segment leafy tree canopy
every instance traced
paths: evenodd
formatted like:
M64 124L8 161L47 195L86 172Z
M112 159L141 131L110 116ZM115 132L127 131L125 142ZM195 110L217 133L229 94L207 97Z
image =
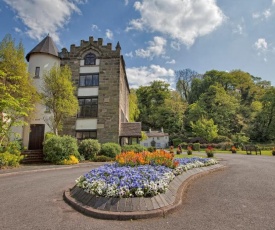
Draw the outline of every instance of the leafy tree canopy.
M42 95L43 102L47 107L52 114L49 120L44 120L52 129L55 134L58 135L58 132L62 130L62 125L66 117L75 115L78 110L78 102L75 96L75 88L72 82L72 76L70 68L67 66L62 67L54 66L50 71L44 74L43 79Z
M6 35L0 44L0 113L1 117L0 122L0 144L6 145L8 141L12 131L12 127L17 126L21 126L26 124L25 119L29 117L34 109L34 104L38 99L38 95L35 88L33 87L31 79L29 77L27 70L27 65L25 61L24 54L24 49L22 43L15 45L15 42L10 35Z

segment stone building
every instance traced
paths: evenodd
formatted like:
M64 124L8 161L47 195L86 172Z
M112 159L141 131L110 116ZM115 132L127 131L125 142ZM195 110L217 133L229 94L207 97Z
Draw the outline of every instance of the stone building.
M73 81L77 89L76 94L79 104L79 111L77 116L71 117L66 120L63 126L63 134L74 136L79 140L89 138L98 139L100 143L113 142L123 144L131 142L132 137L138 140L141 136L141 123L129 123L129 86L125 69L125 63L121 51L119 41L114 50L111 43L103 44L103 39L94 40L93 36L87 41L81 40L79 46L71 45L69 52L65 47L59 52L50 36L48 36L42 41L27 54L26 58L29 63L29 71L34 80L34 84L40 89L44 71L49 71L53 65L67 65L71 68ZM45 121L51 114L47 113L47 108L42 105L36 105L35 117L29 122L29 126L23 128L23 141L25 146L29 149L41 149L45 133L50 130ZM132 131L128 132L128 128Z
M164 132L162 127L161 130L154 131L150 129L148 130L150 131L145 132L148 138L147 139L140 142L140 144L146 147L150 147L150 146L158 148L165 148L169 147L169 134Z

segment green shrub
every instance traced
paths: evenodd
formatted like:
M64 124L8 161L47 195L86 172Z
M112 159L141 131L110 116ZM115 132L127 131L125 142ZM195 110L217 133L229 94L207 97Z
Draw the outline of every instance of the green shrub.
M151 152L155 152L156 151L156 147L153 147L151 146L147 148L147 151Z
M21 144L20 140L16 141L13 141L8 143L7 146L1 146L0 152L4 153L5 152L9 152L7 153L13 154L18 156L21 155L21 150L23 149L22 146L22 142Z
M171 141L173 141L173 146L176 147L181 143L182 143L182 139L178 138L175 138Z
M119 144L110 142L108 143L106 143L102 144L100 154L106 156L113 158L117 156L116 155L120 153L121 151L121 146Z
M143 152L146 148L143 146L139 144L135 144L133 145L126 145L122 146L121 151L123 152L134 151L136 153Z
M12 154L8 152L3 152L5 153L0 153L0 168L3 168L9 166L15 167L19 166L20 161L24 158L24 157L19 154L20 155L14 154Z
M86 160L90 160L96 156L99 152L101 148L101 146L98 140L92 139L84 139L86 140L82 140L79 144L78 150L80 154L84 156Z
M44 142L45 141L49 139L54 136L57 136L53 133L51 132L47 132L46 131L45 136Z
M45 160L51 162L55 164L63 164L61 163L65 161L63 160L70 160L70 155L72 155L79 159L80 159L80 155L78 151L77 140L74 138L70 136L53 136L44 142L43 151L45 155Z
M196 151L200 151L200 143L194 143L193 146L193 150Z
M226 136L220 136L222 135L219 136L215 138L214 138L212 142L215 143L227 142L231 142L231 139Z
M189 146L187 148L187 155L192 155L192 148L193 147Z
M113 158L102 155L98 155L100 156L95 156L92 160L95 162L107 162L112 161L115 159Z
M180 145L182 149L188 149L186 148L190 145L188 143L184 142L183 142L178 145Z

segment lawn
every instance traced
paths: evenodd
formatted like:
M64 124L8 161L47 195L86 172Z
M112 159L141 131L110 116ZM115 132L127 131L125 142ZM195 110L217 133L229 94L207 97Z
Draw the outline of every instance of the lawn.
M184 150L183 154L175 154L175 158L184 158L197 157L201 157L205 158L207 157L205 151L203 150L199 151L193 151L192 155L187 155L187 154ZM261 153L261 155L266 156L272 156L272 151L270 150L262 150ZM214 150L214 155L215 153L224 154L232 154L231 151L221 150ZM245 151L238 150L236 154L238 154L247 155ZM255 151L252 151L252 155L256 155Z

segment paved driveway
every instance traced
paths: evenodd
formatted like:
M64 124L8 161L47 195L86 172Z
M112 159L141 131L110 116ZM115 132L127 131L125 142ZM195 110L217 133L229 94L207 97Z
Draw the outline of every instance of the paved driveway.
M91 164L80 167L12 175L0 175L0 229L18 229L22 230L41 229L106 229L119 230L130 229L188 229L220 229L249 229L256 230L275 229L275 157L236 155L216 155L227 165L227 169L199 178L190 186L185 195L184 203L178 210L164 218L160 218L132 221L111 221L94 219L80 214L63 202L62 197L63 190L74 183L75 179L96 165Z

